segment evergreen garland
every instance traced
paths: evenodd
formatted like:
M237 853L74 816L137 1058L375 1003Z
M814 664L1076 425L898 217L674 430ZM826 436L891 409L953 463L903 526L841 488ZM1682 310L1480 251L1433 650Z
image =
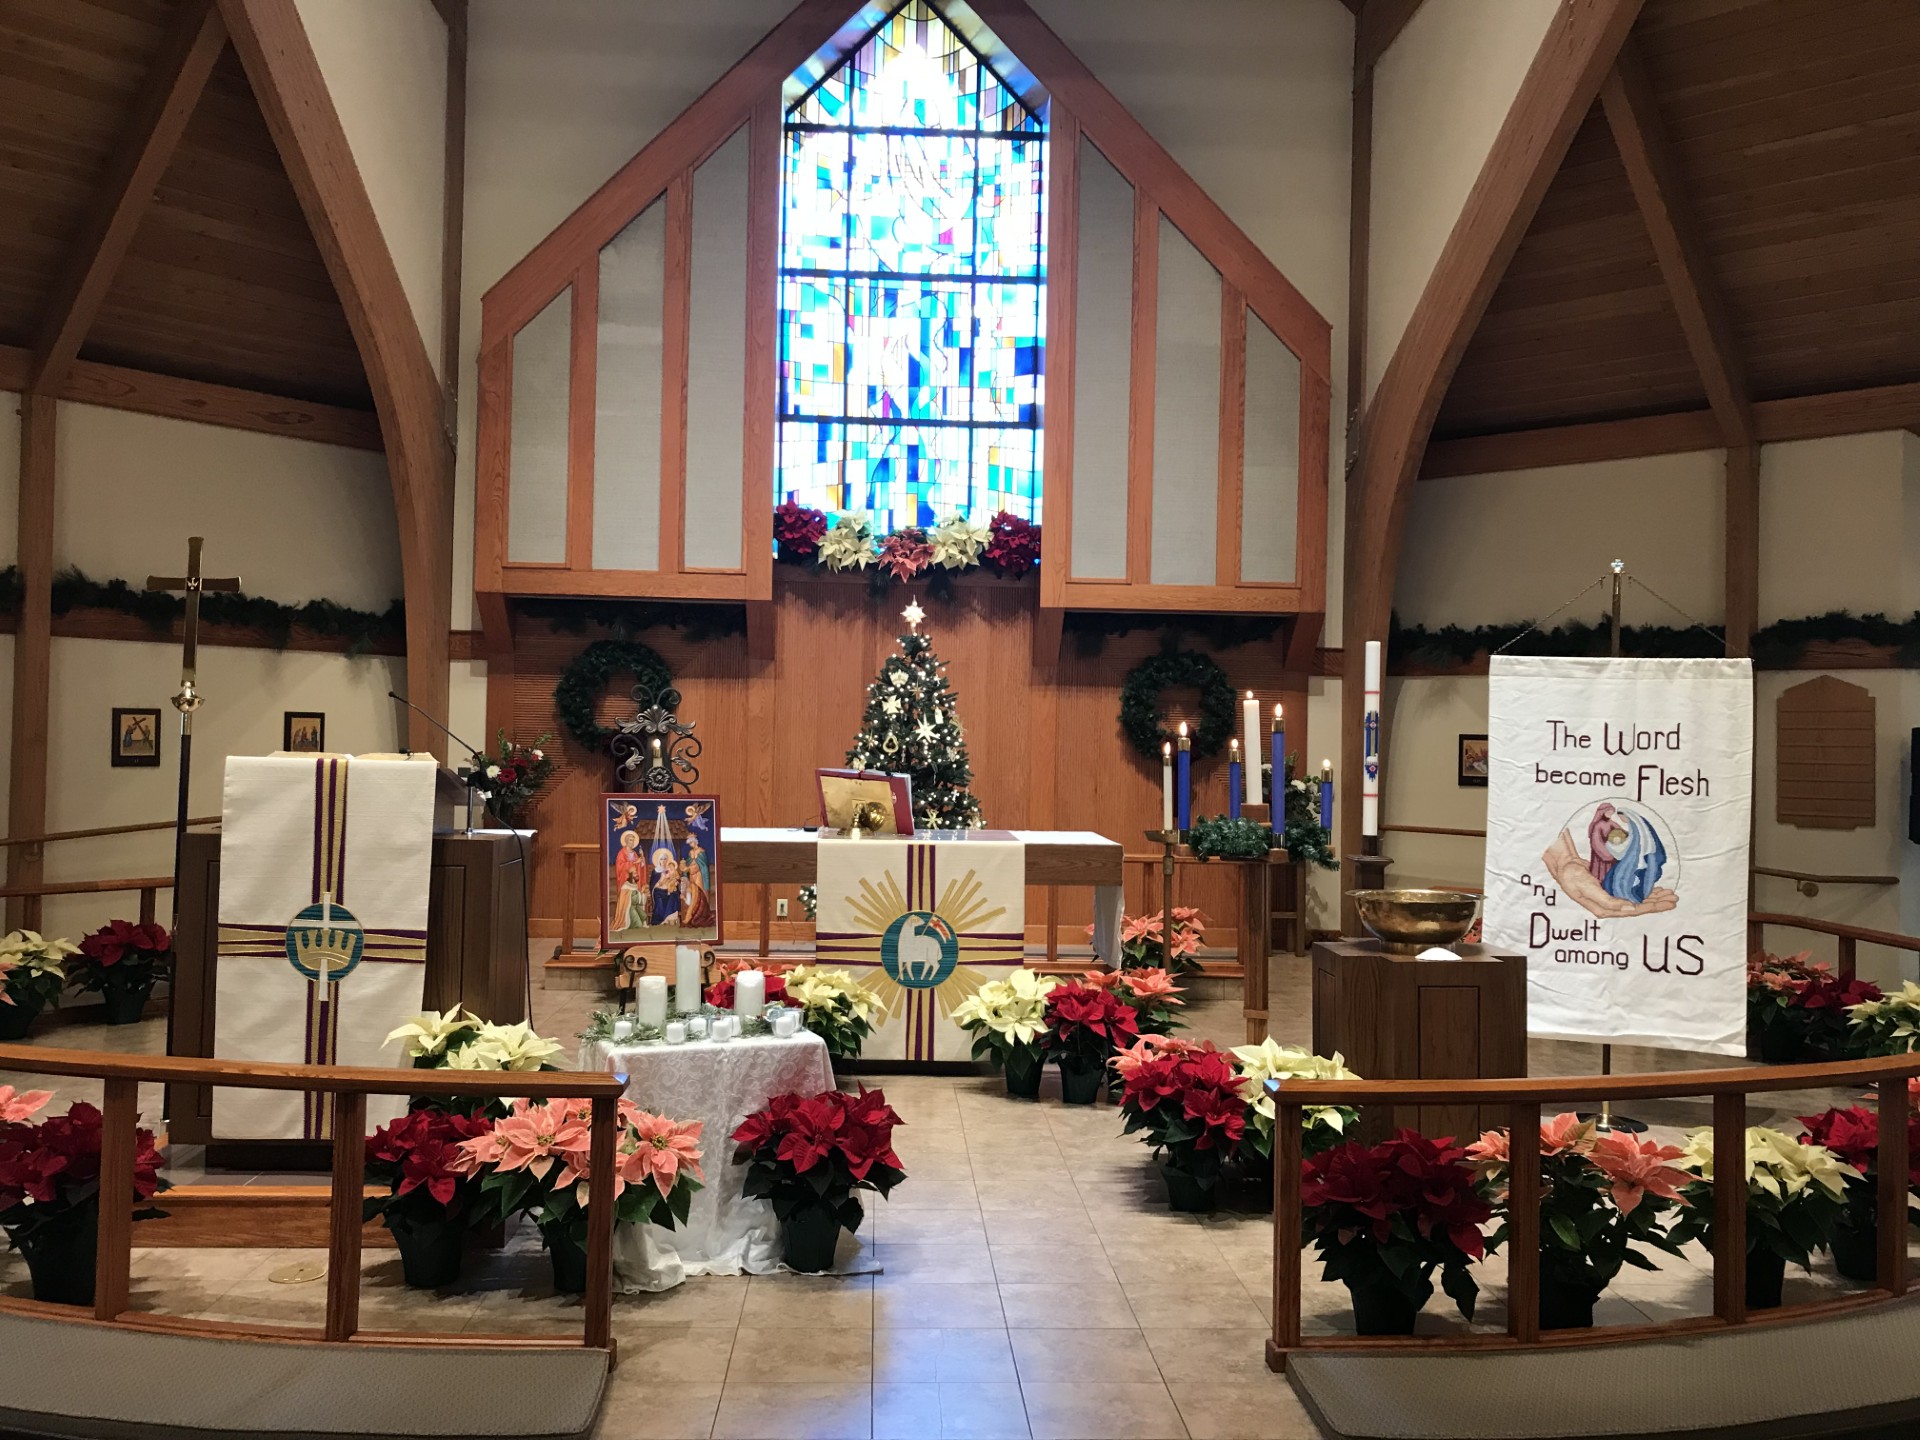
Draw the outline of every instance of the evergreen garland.
M1159 709L1160 695L1169 688L1190 687L1199 692L1199 719L1191 740L1193 756L1204 759L1217 756L1235 731L1235 693L1223 670L1213 659L1196 651L1172 650L1145 659L1128 672L1121 685L1120 723L1135 751L1150 761L1159 762L1163 743L1172 737L1163 730Z
M1276 842L1271 825L1242 817L1216 816L1194 818L1188 832L1188 842L1197 858L1248 859L1264 860Z
M909 775L916 827L930 829L976 829L984 825L978 801L971 792L972 772L957 709L957 700L946 679L946 667L925 635L910 633L897 637L901 653L888 657L869 689L860 730L847 756L847 764L859 768Z
M579 744L596 753L604 752L615 728L598 725L596 714L599 700L613 676L628 672L656 692L672 684L669 670L659 654L643 643L609 638L587 646L564 670L554 690L555 709L562 723Z
M1271 640L1281 632L1291 617L1279 615L1192 615L1175 618L1144 612L1071 612L1063 618L1063 633L1071 639L1076 654L1089 659L1102 653L1107 640L1146 630L1159 630L1163 649L1174 650L1188 637L1214 651L1244 644Z
M543 621L553 633L581 634L593 627L605 628L616 639L627 639L648 629L659 628L679 631L695 644L745 635L747 627L744 606L738 604L635 600L584 600L516 597L513 603L516 613Z
M1896 664L1905 669L1920 666L1920 612L1902 622L1877 613L1858 616L1846 611L1832 611L1820 616L1778 621L1758 629L1752 637L1751 652L1756 665L1765 669L1793 669L1811 643L1855 643L1894 649ZM1529 621L1500 625L1427 627L1402 625L1395 616L1389 632L1388 649L1391 659L1424 667L1441 668L1469 664L1525 633ZM1717 638L1694 626L1623 626L1622 651L1626 656L1660 658L1714 658L1725 652ZM1595 623L1575 621L1528 635L1519 648L1526 654L1597 657L1609 654L1611 626L1605 620Z

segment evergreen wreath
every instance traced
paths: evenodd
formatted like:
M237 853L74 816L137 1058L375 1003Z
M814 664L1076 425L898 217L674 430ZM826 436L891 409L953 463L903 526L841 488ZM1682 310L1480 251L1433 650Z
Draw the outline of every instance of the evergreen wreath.
M564 726L577 742L591 751L604 752L616 729L596 723L598 701L614 676L627 672L656 692L671 685L671 675L664 661L651 647L635 641L608 639L591 643L565 668L554 690L555 710Z
M1127 673L1121 685L1120 723L1134 749L1147 760L1158 761L1167 735L1162 729L1158 703L1164 690L1188 686L1199 692L1199 719L1192 741L1192 753L1199 758L1217 757L1235 730L1235 691L1220 666L1207 655L1187 650L1170 650L1144 660Z

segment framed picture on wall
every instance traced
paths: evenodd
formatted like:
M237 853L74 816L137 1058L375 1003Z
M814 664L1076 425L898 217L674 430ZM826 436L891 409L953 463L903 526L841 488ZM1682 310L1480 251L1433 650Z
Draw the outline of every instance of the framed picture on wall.
M607 948L629 944L717 942L721 936L717 801L712 797L652 794L603 794L602 799L602 945Z
M283 713L283 751L292 752L319 753L325 751L325 713L288 711Z
M157 708L134 708L116 707L112 710L113 736L110 762L113 767L158 767L160 763L159 738L161 711Z
M1458 739L1457 772L1457 784L1462 787L1484 787L1488 786L1489 766L1488 736L1484 734L1459 734Z

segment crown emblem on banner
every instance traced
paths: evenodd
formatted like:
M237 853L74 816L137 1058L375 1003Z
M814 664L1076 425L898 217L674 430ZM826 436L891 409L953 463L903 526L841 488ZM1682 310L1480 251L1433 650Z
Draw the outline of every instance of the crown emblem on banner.
M307 978L323 982L338 981L355 968L362 958L365 936L357 920L346 908L326 897L319 903L305 907L288 924L286 934L286 953L292 966Z

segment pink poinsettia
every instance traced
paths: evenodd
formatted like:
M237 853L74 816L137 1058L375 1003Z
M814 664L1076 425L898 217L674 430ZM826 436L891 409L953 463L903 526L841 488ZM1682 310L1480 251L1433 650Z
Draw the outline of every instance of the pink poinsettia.
M584 1173L590 1145L590 1108L584 1101L563 1099L539 1104L525 1098L515 1101L511 1113L497 1121L489 1133L462 1142L458 1171L470 1174L489 1164L502 1172L523 1169L542 1181L557 1162L563 1167L556 1183L564 1188Z
M1184 992L1184 987L1175 985L1171 976L1164 968L1142 967L1120 972L1119 978L1136 1000L1151 1001L1168 1006L1182 1006L1185 1002L1175 997Z
M617 1174L622 1185L642 1185L651 1180L663 1198L669 1195L683 1170L704 1181L699 1142L704 1122L677 1123L666 1117L634 1108L629 1115L625 1101L621 1103L626 1130L618 1151Z
M1595 1136L1588 1154L1592 1162L1610 1178L1612 1199L1622 1215L1631 1213L1647 1195L1681 1201L1681 1188L1698 1177L1666 1163L1681 1158L1686 1152L1678 1147L1661 1145L1653 1141L1637 1141L1632 1134L1609 1129Z
M1123 1080L1143 1066L1170 1055L1182 1055L1194 1053L1205 1047L1200 1043L1163 1035L1144 1035L1134 1044L1118 1051L1109 1063Z
M27 1121L52 1099L52 1091L39 1091L17 1092L12 1085L0 1086L0 1123L21 1123Z

